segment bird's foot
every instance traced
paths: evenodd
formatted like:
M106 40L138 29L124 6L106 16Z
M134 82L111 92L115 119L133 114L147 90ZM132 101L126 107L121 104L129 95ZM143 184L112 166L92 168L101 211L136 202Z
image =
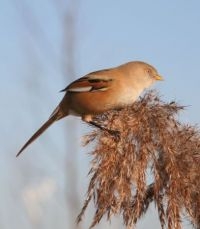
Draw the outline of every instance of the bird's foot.
M116 130L106 129L107 132L114 137L116 141L119 141L120 139L120 131Z

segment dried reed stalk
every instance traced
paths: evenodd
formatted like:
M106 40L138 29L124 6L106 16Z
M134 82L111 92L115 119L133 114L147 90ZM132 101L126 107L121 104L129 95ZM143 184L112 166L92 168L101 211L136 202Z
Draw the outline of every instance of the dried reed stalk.
M92 153L91 169L89 173L91 178L87 194L87 198L77 220L80 222L85 211L90 201L94 201L96 211L93 218L91 228L95 226L105 214L109 220L112 215L122 215L126 228L132 228L137 222L146 212L151 202L155 203L159 216L161 227L171 229L181 229L181 220L187 216L195 228L200 228L200 132L197 127L183 124L178 121L177 114L183 107L174 102L168 103L163 102L158 94L154 91L150 91L132 105L119 110L110 111L102 115L95 117L96 122L109 129L120 131L120 138L110 135L106 131L96 130L89 135L84 137L85 144L95 143L95 147ZM147 171L150 171L153 181L150 185L147 182Z

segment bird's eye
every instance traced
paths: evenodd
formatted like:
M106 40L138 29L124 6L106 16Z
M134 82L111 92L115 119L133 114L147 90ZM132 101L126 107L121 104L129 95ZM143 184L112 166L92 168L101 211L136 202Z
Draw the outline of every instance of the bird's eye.
M149 77L153 76L152 75L152 70L148 68L147 70L146 68L146 72Z
M151 74L151 70L149 69L147 69L147 73L150 74Z

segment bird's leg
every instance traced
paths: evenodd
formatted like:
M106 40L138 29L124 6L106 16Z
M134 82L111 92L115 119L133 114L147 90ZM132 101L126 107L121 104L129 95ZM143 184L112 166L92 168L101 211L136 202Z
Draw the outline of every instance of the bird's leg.
M114 130L108 129L104 127L93 121L89 121L88 123L104 131L105 131L116 138L117 139L119 140L120 138L120 132L118 130Z
M105 131L116 138L118 141L120 138L120 132L117 130L113 130L106 128L103 126L102 126L96 122L94 121L93 116L88 114L89 115L84 115L82 116L82 120L104 131Z

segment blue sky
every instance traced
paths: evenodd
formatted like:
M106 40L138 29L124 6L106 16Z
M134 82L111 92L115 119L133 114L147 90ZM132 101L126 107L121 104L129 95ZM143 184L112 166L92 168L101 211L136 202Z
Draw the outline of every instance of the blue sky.
M4 175L0 181L1 185L10 185L6 178L20 171L22 165L27 163L31 174L35 168L33 154L39 159L39 167L49 176L56 171L56 179L62 180L59 164L65 157L64 147L66 147L63 125L67 125L72 122L80 126L74 141L82 154L78 154L78 162L87 161L85 167L83 166L84 179L86 178L88 161L88 156L84 156L86 149L81 148L80 139L83 133L88 132L88 127L75 118L70 117L68 121L63 121L50 128L43 138L35 143L20 162L16 162L14 156L21 143L31 135L49 115L63 96L57 92L66 86L73 78L77 78L91 71L117 65L132 60L142 60L154 65L166 81L154 85L166 101L176 100L184 105L188 105L187 109L181 116L181 120L194 124L200 122L200 110L199 106L200 88L200 44L200 1L196 0L187 1L183 0L170 1L152 0L142 0L138 1L132 0L103 0L99 1L89 0L81 1L77 4L76 17L75 61L76 65L75 76L64 75L62 59L63 55L63 36L62 15L69 7L69 2L48 0L38 1L25 0L21 1L1 0L0 5L1 10L0 19L1 34L0 39L0 73L1 77L0 92L1 100L0 136L2 140L1 149L2 172ZM54 165L55 156L54 148L60 152ZM51 139L50 147L43 143ZM36 151L40 150L44 152L42 156ZM66 36L70 31L66 28Z
M157 86L168 99L175 99L187 105L191 105L191 109L188 114L191 118L191 122L199 122L199 114L193 109L198 109L198 85L199 79L198 72L200 47L199 46L200 35L199 26L200 17L199 12L200 3L197 1L160 1L161 0L149 1L144 0L138 1L87 1L81 2L78 10L77 23L76 27L77 33L76 58L76 73L77 77L95 69L100 69L105 67L114 66L127 61L138 59L146 61L156 66L161 74L165 77L165 82ZM70 77L66 76L66 82L61 82L58 73L61 49L59 44L62 40L62 29L59 16L54 4L50 1L25 1L32 11L46 38L48 38L48 42L42 42L37 34L33 40L27 30L27 25L29 21L25 23L20 15L20 5L13 7L13 1L2 1L1 6L3 10L0 16L1 30L1 60L0 67L2 79L2 88L1 93L6 93L8 87L10 96L12 96L11 92L15 93L19 88L19 81L23 87L23 81L30 78L30 75L23 76L21 71L28 72L27 61L32 58L26 49L30 45L38 60L41 70L46 71L40 76L43 81L48 80L48 84L53 88L55 92L67 84ZM40 32L40 29L34 29L33 33Z

